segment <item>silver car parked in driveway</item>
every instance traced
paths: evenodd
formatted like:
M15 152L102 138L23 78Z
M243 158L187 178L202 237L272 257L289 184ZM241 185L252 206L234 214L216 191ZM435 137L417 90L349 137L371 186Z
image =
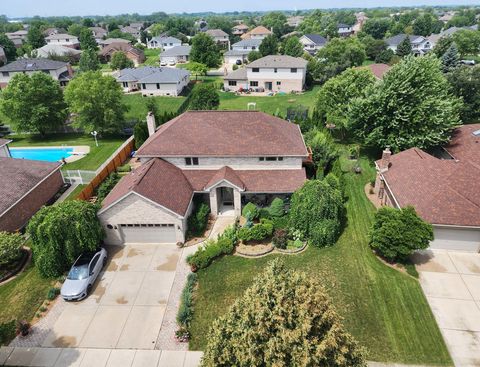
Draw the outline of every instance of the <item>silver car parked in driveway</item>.
M69 272L60 292L63 299L67 301L80 300L84 299L90 293L94 283L100 272L107 262L107 251L103 248L102 248L96 252L82 254L75 262Z

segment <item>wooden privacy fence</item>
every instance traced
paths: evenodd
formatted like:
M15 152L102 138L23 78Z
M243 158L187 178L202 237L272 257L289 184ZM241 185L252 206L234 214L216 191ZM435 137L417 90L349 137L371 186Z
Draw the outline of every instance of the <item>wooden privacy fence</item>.
M124 163L131 155L135 148L134 137L132 136L123 143L102 166L99 167L96 172L96 175L84 189L82 190L77 199L84 200L89 200L94 194L96 188L113 172L115 172L118 167L124 164Z

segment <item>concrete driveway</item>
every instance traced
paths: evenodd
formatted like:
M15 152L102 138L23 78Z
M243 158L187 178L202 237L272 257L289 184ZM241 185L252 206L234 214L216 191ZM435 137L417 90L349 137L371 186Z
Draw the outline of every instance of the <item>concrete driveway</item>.
M414 257L414 261L420 274L421 285L443 335L456 366L480 366L480 254L457 252L442 250L428 250L417 253Z
M132 244L124 247L116 246L107 248L109 255L109 262L105 270L99 277L91 295L82 302L68 303L43 342L41 346L63 348L68 347L122 349L154 349L161 326L167 303L175 276L175 272L181 251L175 245L141 244Z

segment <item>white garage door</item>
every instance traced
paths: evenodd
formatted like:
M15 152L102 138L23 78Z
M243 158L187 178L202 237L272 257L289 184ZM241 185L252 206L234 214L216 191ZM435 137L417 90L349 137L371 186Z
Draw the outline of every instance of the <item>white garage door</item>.
M473 252L479 252L480 248L480 230L468 229L464 229L444 228L434 227L434 241L430 245L431 248Z
M125 243L176 243L176 237L175 226L172 224L121 224L120 226L123 233L123 238Z

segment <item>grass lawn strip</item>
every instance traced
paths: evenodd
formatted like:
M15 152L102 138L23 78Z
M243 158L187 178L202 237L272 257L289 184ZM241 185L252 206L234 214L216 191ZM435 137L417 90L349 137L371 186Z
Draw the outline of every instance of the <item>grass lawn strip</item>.
M335 246L321 249L310 246L298 256L272 255L256 259L247 259L236 256L226 256L199 272L199 287L196 296L194 317L191 328L192 335L190 350L203 350L206 344L208 331L214 319L223 314L234 301L249 286L256 275L261 273L268 262L276 256L281 256L288 266L305 272L320 281L332 298L338 312L344 319L345 328L368 350L368 359L374 361L434 365L453 365L437 325L418 282L414 279L382 264L369 249L367 237L375 210L364 194L364 186L374 176L374 168L365 160L361 160L362 174L346 173L345 178L347 200L348 225Z

